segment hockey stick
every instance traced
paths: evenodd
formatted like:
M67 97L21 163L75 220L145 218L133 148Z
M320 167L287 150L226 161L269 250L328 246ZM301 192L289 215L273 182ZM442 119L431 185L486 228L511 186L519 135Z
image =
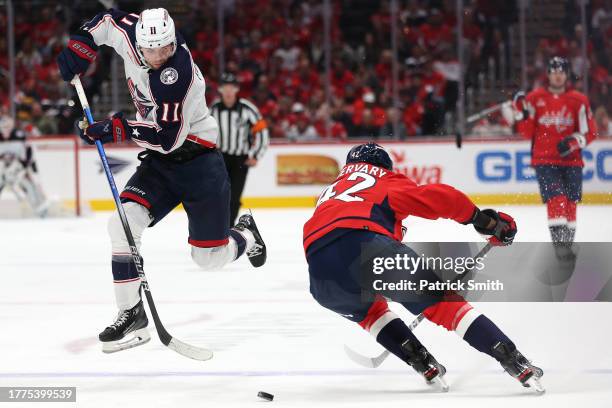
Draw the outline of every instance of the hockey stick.
M115 203L130 249L133 261L141 281L141 286L144 291L155 325L158 335L162 343L172 350L182 355L192 359L203 361L211 359L213 355L212 351L204 348L189 345L175 338L169 334L163 325L157 312L147 279L144 272L140 256L127 220L112 173L110 169L103 145L98 139L95 142ZM93 124L94 122L85 93L78 75L70 82L75 88L79 99L89 124Z
M479 112L469 116L466 120L467 123L472 123L477 121L487 116L500 110L505 106L503 105L510 103L510 101L505 101L505 102L494 105Z
M467 117L466 123L472 123L477 121L487 116L500 110L506 106L514 104L516 105L518 102L525 99L525 91L519 91L513 96L512 100L508 100L501 103L499 103Z
M380 354L378 356L372 357L365 356L358 353L353 350L345 344L344 347L345 352L352 361L362 366L369 368L376 368L382 364L390 354L389 350L385 350ZM420 313L411 323L408 327L412 332L425 318L424 313ZM474 258L482 258L488 253L493 246L491 243L487 243L476 255ZM473 268L454 278L457 282L469 274L473 269Z

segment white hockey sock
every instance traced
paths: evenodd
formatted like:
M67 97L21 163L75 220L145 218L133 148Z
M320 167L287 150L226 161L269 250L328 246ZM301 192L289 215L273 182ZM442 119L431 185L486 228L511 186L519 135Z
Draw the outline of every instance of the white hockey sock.
M108 230L112 245L112 267L115 296L117 305L120 310L129 309L135 306L141 300L139 291L141 283L136 269L122 224L117 214L115 214L109 219ZM142 205L133 202L129 202L124 204L125 213L137 248L140 248L142 234L144 230L151 222L151 218L148 210Z

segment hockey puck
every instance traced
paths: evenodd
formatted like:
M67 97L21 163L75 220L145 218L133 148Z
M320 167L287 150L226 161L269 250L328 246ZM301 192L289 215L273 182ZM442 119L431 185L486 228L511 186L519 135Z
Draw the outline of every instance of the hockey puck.
M272 401L274 397L272 394L261 391L259 391L257 395L259 397L268 401Z

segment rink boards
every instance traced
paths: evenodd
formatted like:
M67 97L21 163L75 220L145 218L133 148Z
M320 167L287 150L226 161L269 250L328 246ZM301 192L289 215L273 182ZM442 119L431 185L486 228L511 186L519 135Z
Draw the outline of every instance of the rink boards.
M467 193L479 204L535 204L540 202L534 171L530 166L530 142L520 140L466 141L459 150L453 141L434 141L422 142L393 142L384 144L392 156L396 170L405 174L419 184L432 183L444 183L452 185ZM354 143L316 144L281 144L272 144L263 158L249 173L244 194L243 205L250 207L312 207L324 186L333 182L345 159L347 151ZM584 152L584 203L612 204L612 140L596 140ZM109 210L114 208L96 149L84 147L79 150L80 197L95 210ZM139 163L135 155L142 149L135 147L107 146L107 153L119 187L124 185ZM44 186L62 180L62 167L57 165L57 154L42 149L37 154Z

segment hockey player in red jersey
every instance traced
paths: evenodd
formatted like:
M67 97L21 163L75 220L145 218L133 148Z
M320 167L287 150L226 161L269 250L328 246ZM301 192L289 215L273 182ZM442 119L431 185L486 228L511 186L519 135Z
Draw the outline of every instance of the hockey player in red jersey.
M548 87L537 88L528 94L523 102L514 107L518 110L517 130L524 137L532 141L532 165L535 169L541 196L547 207L549 228L558 256L565 259L575 257L570 248L574 239L576 228L576 209L582 194L582 171L583 163L581 152L596 136L597 130L588 99L584 94L572 89L568 89L569 63L564 58L554 57L548 63Z
M386 349L411 366L429 382L443 376L446 371L419 341L404 322L387 307L387 301L380 294L364 298L363 293L372 293L372 288L364 285L360 273L364 260L364 246L372 245L382 249L384 257L394 258L397 254L418 257L414 251L402 243L402 220L410 215L429 219L448 218L465 225L471 224L494 245L508 245L512 243L517 230L514 219L509 215L489 209L480 211L465 194L448 185L441 184L417 185L404 175L393 172L393 164L385 150L377 144L369 143L353 147L348 154L346 164L333 184L327 187L320 196L314 215L304 224L303 242L309 269L311 294L319 304L358 324L372 335ZM424 313L427 319L456 333L474 348L495 358L506 371L526 386L535 385L538 390L542 370L534 366L517 350L515 345L496 325L457 294L450 301L441 293L411 301L396 300L414 314ZM431 270L422 268L406 276L408 280L435 282L440 280Z

